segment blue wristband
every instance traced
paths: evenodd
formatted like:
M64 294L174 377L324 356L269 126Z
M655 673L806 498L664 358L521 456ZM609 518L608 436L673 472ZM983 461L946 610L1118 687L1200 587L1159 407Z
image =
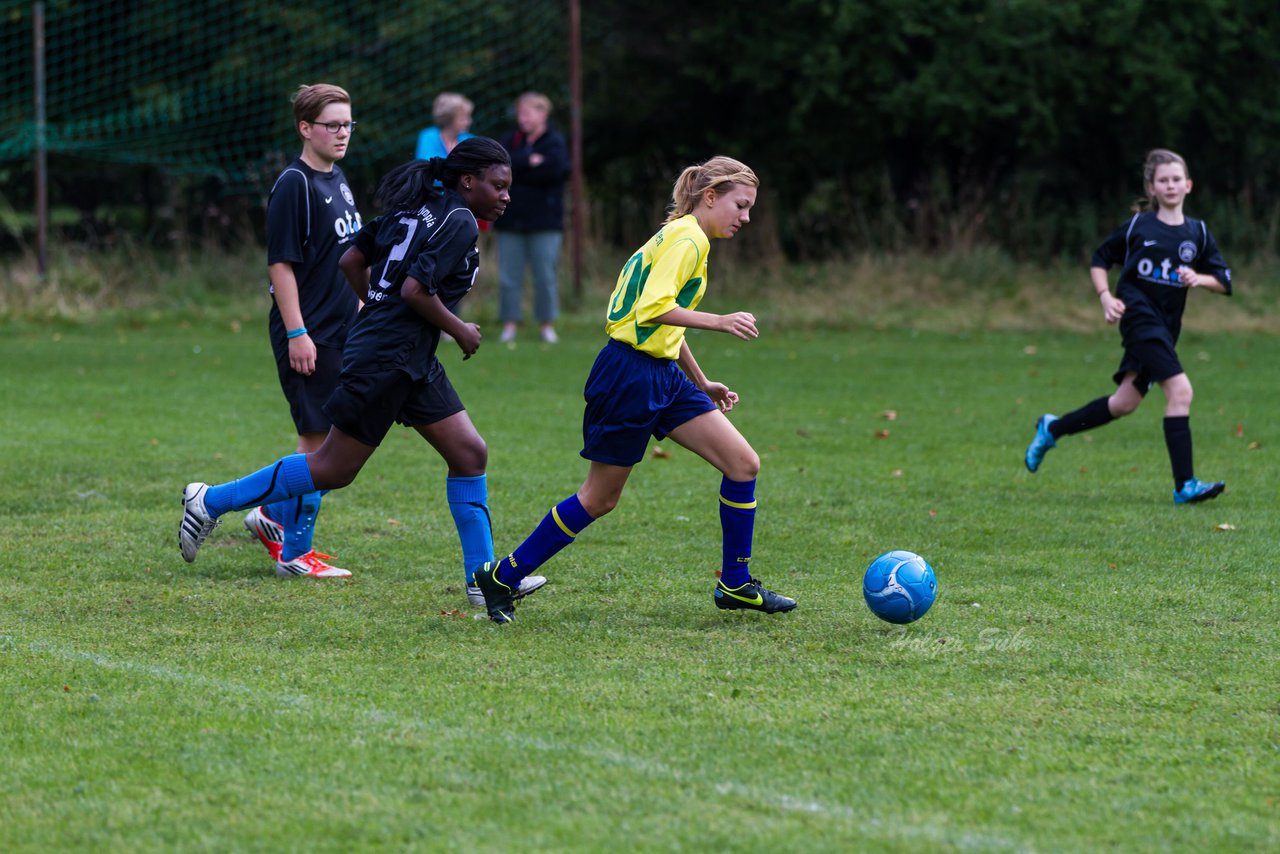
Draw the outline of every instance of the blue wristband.
M287 338L292 339L300 337L303 335L307 334L307 328L303 326L287 331Z

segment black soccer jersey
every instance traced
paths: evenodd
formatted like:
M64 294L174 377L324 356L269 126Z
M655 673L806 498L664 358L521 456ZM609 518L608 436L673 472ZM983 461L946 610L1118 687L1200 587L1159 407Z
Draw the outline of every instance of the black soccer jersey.
M1091 266L1106 268L1119 264L1122 268L1117 287L1117 297L1125 303L1125 312L1119 323L1124 344L1154 338L1165 339L1172 347L1178 339L1188 289L1179 279L1177 268L1186 264L1198 273L1212 275L1226 287L1227 294L1231 294L1231 273L1204 221L1185 217L1183 224L1175 226L1161 222L1155 212L1141 212L1114 231L1094 253Z
M405 279L410 276L420 282L428 293L435 295L452 312L471 289L478 271L478 223L459 195L446 189L441 197L416 210L390 212L377 218L357 236L356 245L371 266L367 302L351 330L344 353L344 371L360 373L399 368L415 379L432 378L441 370L434 356L441 332L404 302L401 291Z
M342 348L358 303L338 265L339 258L361 227L361 219L352 193L341 170L336 166L328 173L315 171L298 158L278 177L269 197L267 219L268 264L291 263L296 280L302 317L309 335L317 345ZM277 359L286 358L288 350L286 331L278 308L273 301L269 319L270 335Z

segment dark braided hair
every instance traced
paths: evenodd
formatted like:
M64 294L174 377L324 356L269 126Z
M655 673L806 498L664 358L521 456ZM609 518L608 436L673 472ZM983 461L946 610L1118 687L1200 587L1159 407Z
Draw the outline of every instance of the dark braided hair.
M449 153L448 157L409 161L393 169L384 176L377 189L376 200L384 210L404 210L414 208L439 197L441 191L434 185L438 181L446 188L455 189L462 175L479 175L492 166L510 166L510 155L501 144L488 137L472 137L461 142Z

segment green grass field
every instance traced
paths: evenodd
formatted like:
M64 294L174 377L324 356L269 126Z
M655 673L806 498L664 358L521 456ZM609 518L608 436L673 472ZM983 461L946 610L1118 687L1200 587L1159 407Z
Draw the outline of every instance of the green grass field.
M733 418L763 456L754 573L801 604L789 615L719 613L710 599L719 546L715 471L680 449L638 467L620 507L545 568L551 584L522 605L511 628L471 619L439 460L415 434L396 428L353 486L326 499L316 543L357 573L350 583L281 582L233 513L189 566L175 545L183 484L233 478L289 452L293 439L260 320L7 325L0 333L0 554L0 851L698 850L771 851L1268 851L1280 847L1280 521L1276 513L1280 402L1273 390L1280 340L1262 335L1188 334L1180 348L1197 392L1193 412L1198 474L1230 484L1215 503L1173 507L1158 395L1130 419L1062 442L1033 477L1020 461L1036 415L1070 409L1106 391L1119 351L1115 334L772 331L750 344L705 333L690 338L705 369L743 394ZM486 345L471 362L449 350L444 361L490 448L490 489L498 551L510 550L580 479L581 384L602 338L584 323L556 347ZM921 552L938 572L940 597L926 618L905 629L877 621L861 602L861 573L872 556L894 547Z

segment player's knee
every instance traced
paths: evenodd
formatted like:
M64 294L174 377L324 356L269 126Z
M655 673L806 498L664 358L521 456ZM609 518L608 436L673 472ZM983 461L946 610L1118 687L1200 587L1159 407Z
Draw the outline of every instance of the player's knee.
M1108 402L1109 410L1113 417L1118 418L1130 415L1137 410L1142 400L1141 395L1115 395L1110 398Z
M473 477L482 475L486 472L488 456L487 444L482 437L476 435L457 450L450 462L450 469L459 476L469 476Z
M1179 379L1172 380L1166 384L1165 390L1168 401L1170 405L1181 408L1189 408L1193 398L1193 389L1189 380L1184 377Z
M746 452L733 461L725 475L731 480L738 481L748 481L756 479L760 470L760 459L757 453L748 448Z
M620 499L620 492L601 495L593 494L579 497L583 508L593 519L598 519L612 511L617 505Z
M352 483L358 473L359 468L348 465L335 467L331 472L327 485L322 488L329 489L338 489L346 487Z
M448 466L448 476L453 477L477 477L486 474L488 458L488 449L485 440L477 433L472 432L468 435L450 437L447 441L434 445Z
M335 459L330 456L317 453L310 456L309 461L313 484L317 490L341 489L351 484L360 470L360 466L352 464L348 461Z
M585 510L592 519L599 519L599 517L607 515L613 508L618 506L618 498L597 498L592 501L586 501L582 502L582 510Z

